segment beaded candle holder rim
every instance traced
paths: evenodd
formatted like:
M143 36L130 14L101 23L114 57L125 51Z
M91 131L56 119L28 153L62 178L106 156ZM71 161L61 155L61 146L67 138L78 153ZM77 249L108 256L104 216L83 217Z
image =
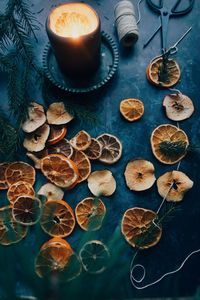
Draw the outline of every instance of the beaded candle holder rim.
M61 84L63 83L55 79L53 75L49 66L49 55L51 54L52 50L52 49L49 42L44 49L43 56L43 66L44 72L46 76L54 86L64 91L72 93L87 93L92 92L100 88L110 81L111 79L114 75L117 69L119 61L119 56L118 49L115 42L114 41L110 35L103 31L101 32L102 42L102 43L107 46L107 50L108 48L113 58L112 66L108 72L107 76L98 82L97 82L91 86L81 88L79 87L72 87Z

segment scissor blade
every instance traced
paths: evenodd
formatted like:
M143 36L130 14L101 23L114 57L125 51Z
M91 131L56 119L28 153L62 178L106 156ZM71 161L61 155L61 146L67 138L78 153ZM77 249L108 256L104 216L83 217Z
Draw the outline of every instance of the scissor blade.
M147 47L147 46L151 41L157 33L161 28L161 24L159 24L159 25L152 35L150 37L145 43L143 46L143 48Z

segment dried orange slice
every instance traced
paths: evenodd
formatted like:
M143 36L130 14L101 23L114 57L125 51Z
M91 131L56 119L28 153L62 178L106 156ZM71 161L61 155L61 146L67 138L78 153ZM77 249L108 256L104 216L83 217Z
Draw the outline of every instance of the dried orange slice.
M80 151L74 149L73 154L71 158L71 159L76 165L78 169L79 174L78 183L79 183L87 179L91 172L91 165L90 161L87 156L84 152Z
M12 203L20 196L25 196L23 195L34 197L35 195L34 189L33 189L32 185L26 182L20 181L19 181L10 186L7 193L7 197L10 202L11 203Z
M35 270L38 276L42 278L50 277L57 278L62 281L69 281L75 278L80 274L82 269L81 264L78 257L74 252L69 244L63 239L53 238L42 246L36 258L35 263Z
M84 199L80 202L78 204L76 207L75 212L76 218L78 223L81 228L87 231L88 230L94 231L99 229L101 226L106 213L106 208L103 202L98 198L89 197Z
M23 181L32 184L30 185L34 185L35 181L35 172L34 168L30 165L24 162L22 162L18 161L20 162L15 162L10 164L6 170L5 174L6 180L9 186L19 181Z
M168 88L173 86L179 81L181 73L180 68L178 64L175 60L171 59L168 59L168 61L164 71L163 70L164 66L162 57L156 57L148 66L146 72L148 80L154 85L159 86L164 88Z
M113 135L105 133L101 135L96 139L102 144L102 148L103 146L101 157L98 159L102 162L108 164L113 164L117 162L121 157L122 153L122 145L118 138Z
M67 128L65 126L59 125L61 126L57 125L51 125L50 128L50 134L48 138L47 142L49 145L53 145L57 143L62 140L65 136L67 132Z
M105 271L109 263L110 258L110 254L108 249L105 244L97 240L93 240L88 242L82 247L79 254L84 270L89 273L94 274L99 274Z
M139 191L143 191L148 189L152 187L156 179L155 176L155 169L152 163L149 161L142 159L136 159L129 162L126 167L125 174L124 172L126 183L130 190Z
M48 148L48 152L51 154L61 154L69 158L71 158L71 157L73 153L73 149L68 140L64 139L62 140L55 145L53 146Z
M102 144L96 139L92 138L91 140L91 144L90 145L84 152L90 160L95 160L100 158L102 153Z
M151 139L151 146L153 153L158 160L163 163L168 164L174 164L181 160L186 154L187 153L187 149L189 145L189 141L187 136L185 132L179 128L173 125L169 124L164 124L159 126L152 132Z
M28 230L27 227L24 226L16 222L13 218L12 214L12 210L11 206L7 206L0 208L0 244L3 245L10 245L18 242L23 239L26 235Z
M144 105L142 101L138 99L125 99L121 101L120 106L120 111L124 118L129 121L132 122L137 120L141 118L144 113Z
M79 131L70 141L71 145L77 150L83 151L87 149L90 146L91 142L91 137L86 131L82 130L83 131Z
M20 224L30 226L35 224L39 221L41 213L41 201L38 199L33 197L27 196L21 196L17 198L13 204L12 209L12 214L15 221Z
M0 163L0 190L4 190L8 188L8 184L5 177L5 172L7 168L9 165L9 163Z
M79 174L78 169L75 163L71 160L63 155L57 154L51 154L41 159L41 170L44 175L45 176L53 183L58 186L62 188L63 188L69 189L75 186L78 180L79 176Z
M74 214L72 209L65 201L61 200L48 200L44 205L41 220L40 219L41 226L45 232L52 236L64 237L70 235L73 230L75 226L75 219Z
M121 230L127 242L132 246L141 249L146 249L155 245L158 243L161 237L162 233L162 228L155 223L156 222L157 214L154 212L150 210L142 208L134 207L136 208L131 208L126 211L123 216L121 226Z

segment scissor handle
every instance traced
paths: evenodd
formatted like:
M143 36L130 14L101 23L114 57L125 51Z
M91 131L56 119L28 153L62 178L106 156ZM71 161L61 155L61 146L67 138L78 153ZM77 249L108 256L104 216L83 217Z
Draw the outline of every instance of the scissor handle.
M189 0L190 4L189 5L186 9L178 11L176 11L176 10L178 6L181 2L181 0L178 0L174 6L171 11L172 15L179 16L184 15L190 12L192 9L194 5L194 1L196 0Z
M153 0L147 0L147 4L156 12L160 14L160 10L162 9L163 5L163 0L160 0L160 5L156 5L156 4L151 1Z

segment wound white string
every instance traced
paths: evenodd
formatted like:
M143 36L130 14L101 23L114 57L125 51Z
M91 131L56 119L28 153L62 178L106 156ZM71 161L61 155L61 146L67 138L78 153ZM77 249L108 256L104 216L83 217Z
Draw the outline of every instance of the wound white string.
M125 47L129 47L136 43L139 37L139 30L137 24L140 22L141 18L140 8L139 10L140 3L144 0L139 0L137 5L138 15L138 21L136 18L136 11L131 1L126 0L122 0L117 3L114 9L115 21L115 23L118 35L119 42Z

